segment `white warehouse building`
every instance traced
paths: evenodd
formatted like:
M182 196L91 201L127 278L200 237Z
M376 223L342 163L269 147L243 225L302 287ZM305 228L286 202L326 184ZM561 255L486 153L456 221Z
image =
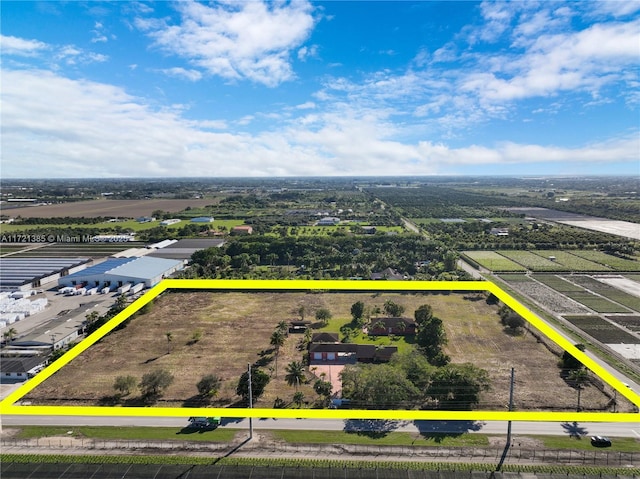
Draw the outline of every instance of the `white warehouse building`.
M128 283L133 285L142 283L148 288L155 285L172 274L184 268L184 261L159 258L145 257L115 258L109 259L97 265L59 279L59 286L70 287L82 285L88 288L103 288L109 286L112 290Z

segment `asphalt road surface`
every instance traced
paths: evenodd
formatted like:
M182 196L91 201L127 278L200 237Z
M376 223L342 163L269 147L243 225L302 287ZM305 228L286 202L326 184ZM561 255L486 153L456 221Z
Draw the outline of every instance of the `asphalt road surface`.
M1 418L3 427L27 425L54 426L133 426L184 427L187 423L186 418L150 417L105 417L83 416L16 416L8 415ZM630 437L640 439L640 415L639 421L631 423L569 423L547 422L513 422L512 427L513 434L528 435L552 435L563 436L577 435L581 436L602 435L614 437ZM404 432L478 433L500 435L506 434L507 421L476 422L470 421L394 421L385 423L386 428L393 431ZM339 431L348 428L357 428L357 430L375 430L381 423L374 421L298 419L253 419L254 429L316 430ZM249 420L238 418L223 418L222 427L249 429Z

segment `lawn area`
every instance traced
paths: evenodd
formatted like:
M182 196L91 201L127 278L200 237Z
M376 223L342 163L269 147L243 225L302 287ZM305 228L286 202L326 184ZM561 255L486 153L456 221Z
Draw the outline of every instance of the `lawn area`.
M342 431L307 431L285 430L271 430L271 435L276 439L290 443L303 444L348 444L390 446L428 446L451 447L483 447L489 445L488 437L483 434L459 434L431 433L426 437L416 433L401 432L375 433L353 433Z
M20 439L26 439L62 436L68 437L113 440L170 440L193 441L222 442L229 442L233 440L238 431L237 429L217 428L212 430L200 431L193 429L183 429L175 427L118 427L100 426L92 427L88 426L64 427L36 426L23 426L14 437Z
M559 449L586 450L590 451L599 450L609 452L633 452L637 453L640 449L640 440L633 438L615 438L609 437L612 441L612 446L604 449L596 448L590 444L590 436L580 438L561 436L555 436L537 435L529 437L537 439L542 442L544 449Z
M93 224L71 224L67 225L55 224L40 224L36 225L26 224L2 224L2 230L3 234L7 234L30 230L35 231L37 230L42 232L56 234L57 230L72 228L92 229L95 228L106 232L123 231L127 231L131 230L137 232L146 230L160 226L160 221L158 220L152 222L140 223L135 220L128 220L126 221L112 222L106 221ZM244 224L244 221L240 219L217 219L209 225L217 230L224 225L229 231L232 227ZM166 226L167 230L176 230L181 228L186 225L191 223L189 219L185 219L180 222L172 225ZM181 214L176 214L177 218Z

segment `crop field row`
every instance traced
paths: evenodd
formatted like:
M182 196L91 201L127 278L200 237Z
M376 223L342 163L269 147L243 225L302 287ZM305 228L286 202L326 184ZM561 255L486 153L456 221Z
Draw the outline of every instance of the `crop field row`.
M529 297L535 302L556 314L566 315L567 314L586 314L591 313L589 309L582 305L573 301L564 295L545 285L532 281L528 282L508 282L509 286L515 290Z
M558 276L554 275L547 275L541 274L539 275L535 275L535 280L536 280L552 288L557 291L562 293L573 292L581 292L585 290L583 288L568 281Z
M525 283L529 282L530 283L534 281L530 276L523 274L499 274L499 278L508 283Z
M607 344L618 344L622 343L629 344L640 344L640 340L631 334L616 326L610 323L601 317L593 315L589 316L585 315L579 315L577 316L564 316L564 318L600 342Z
M514 272L520 271L524 273L527 269L515 262L493 251L465 251L463 254L475 261L483 267L491 271Z
M571 252L559 250L537 250L532 253L547 259L551 256L555 257L555 262L566 267L568 270L575 271L611 271L611 268L602 264L592 261L586 259L576 255Z
M565 271L568 269L565 265L555 262L531 252L527 251L500 251L502 255L522 265L532 271Z
M631 311L624 307L606 299L606 298L598 296L586 290L584 291L571 291L563 293L570 298L578 302L599 313L629 313Z
M634 310L640 313L640 297L635 296L610 285L597 280L591 277L583 275L578 275L573 278L573 281L587 289Z
M612 268L618 271L640 271L640 262L638 262L621 258L598 251L591 251L577 250L572 252L572 254L591 261L599 263Z
M640 316L636 315L613 315L604 317L622 326L631 331L635 332L640 333Z
M464 251L463 254L483 267L492 271L507 272L515 272L529 270L535 272L596 272L619 271L640 271L640 262L620 258L597 251L581 251L545 250L533 251L512 250L498 251Z

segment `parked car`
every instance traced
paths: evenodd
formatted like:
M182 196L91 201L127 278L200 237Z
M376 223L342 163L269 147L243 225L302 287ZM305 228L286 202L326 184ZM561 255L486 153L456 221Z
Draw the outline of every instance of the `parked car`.
M218 426L221 421L221 417L190 417L189 419L190 427L202 429L210 428L214 428Z
M591 442L592 446L597 447L611 447L612 443L610 439L606 437L602 436L595 436L591 437Z

